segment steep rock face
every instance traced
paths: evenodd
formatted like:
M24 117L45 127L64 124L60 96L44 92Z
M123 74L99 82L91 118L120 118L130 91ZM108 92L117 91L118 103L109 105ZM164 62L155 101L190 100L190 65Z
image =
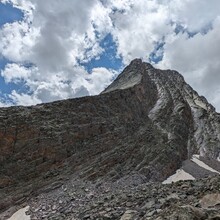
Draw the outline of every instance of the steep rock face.
M175 71L166 71L156 70L150 72L150 78L154 81L157 86L157 89L159 93L159 97L156 104L150 112L149 117L161 127L168 135L170 139L177 138L180 133L184 131L184 125L186 129L191 127L190 135L188 139L188 157L190 158L192 154L197 152L202 156L218 160L220 151L220 137L219 133L220 129L220 115L216 113L214 107L208 103L205 97L201 96L188 85L180 74ZM179 130L176 121L183 119L183 120L179 125ZM174 122L173 127L171 122ZM171 123L165 123L169 121Z
M0 108L0 197L5 199L0 200L0 209L4 209L13 204L22 202L27 197L48 189L48 184L52 188L73 174L78 174L82 179L97 180L118 179L134 171L143 176L149 181L161 181L173 173L181 166L182 162L195 153L199 153L204 157L218 159L220 150L219 141L220 127L219 122L220 118L213 108L204 98L199 96L190 86L185 83L183 77L175 71L164 71L153 68L150 64L144 63L136 58L100 96L81 98L61 101L29 107Z

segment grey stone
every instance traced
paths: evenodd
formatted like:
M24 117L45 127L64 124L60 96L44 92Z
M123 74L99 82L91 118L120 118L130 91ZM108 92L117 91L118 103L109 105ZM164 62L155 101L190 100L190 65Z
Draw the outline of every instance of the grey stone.
M203 197L200 201L201 206L204 208L214 207L215 206L220 204L220 194L218 193L214 193L216 194L208 194Z
M148 202L142 207L143 210L147 210L151 208L155 205L155 202L156 201L152 200Z
M127 210L120 219L121 220L134 220L135 217L137 212L134 210Z

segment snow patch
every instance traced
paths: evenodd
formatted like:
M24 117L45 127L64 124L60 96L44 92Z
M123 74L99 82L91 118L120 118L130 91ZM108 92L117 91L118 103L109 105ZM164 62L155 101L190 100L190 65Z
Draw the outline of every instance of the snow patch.
M205 163L200 160L199 159L199 155L193 155L192 159L190 160L192 161L201 167L212 172L220 174L220 172L219 172L215 170L209 166L205 164Z
M26 215L26 213L29 209L29 206L26 206L26 207L19 210L11 216L8 220L28 220L32 219L30 217L30 215Z
M193 176L186 172L182 169L178 169L175 174L174 174L166 179L166 180L161 183L164 184L169 184L173 182L176 182L182 180L194 180L195 178Z

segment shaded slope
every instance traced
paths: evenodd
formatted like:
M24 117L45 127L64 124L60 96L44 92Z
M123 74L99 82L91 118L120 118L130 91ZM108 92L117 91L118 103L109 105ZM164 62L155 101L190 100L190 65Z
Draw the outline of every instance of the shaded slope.
M216 159L219 155L219 116L209 104L186 84L182 76L174 71L162 71L154 68L149 64L144 63L137 59L132 62L104 92L98 96L81 98L61 101L30 107L0 108L0 196L5 199L0 201L0 209L4 209L16 203L21 203L28 197L43 191L55 188L73 174L78 174L80 178L92 180L115 180L134 172L145 176L147 181L161 181L175 172L188 157L194 153L200 152L203 156Z

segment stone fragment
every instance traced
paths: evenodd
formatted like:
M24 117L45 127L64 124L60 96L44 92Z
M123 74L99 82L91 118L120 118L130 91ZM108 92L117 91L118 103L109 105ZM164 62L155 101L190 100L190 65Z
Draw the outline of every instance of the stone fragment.
M121 220L134 220L135 214L136 216L137 211L133 210L127 210L120 219Z
M149 212L144 216L147 217L151 217L156 213L158 212L155 210L154 210Z
M203 209L196 208L190 205L185 205L187 206L181 206L176 208L173 212L174 213L170 215L169 219L172 220L177 220L175 219L182 220L194 220L192 219L199 220L206 220L208 216L207 213L202 210Z
M147 210L151 208L155 205L155 202L156 201L152 200L148 202L142 207L143 210Z
M208 208L213 207L220 204L220 194L218 193L214 193L216 194L208 194L203 197L200 201L201 206L204 208Z

